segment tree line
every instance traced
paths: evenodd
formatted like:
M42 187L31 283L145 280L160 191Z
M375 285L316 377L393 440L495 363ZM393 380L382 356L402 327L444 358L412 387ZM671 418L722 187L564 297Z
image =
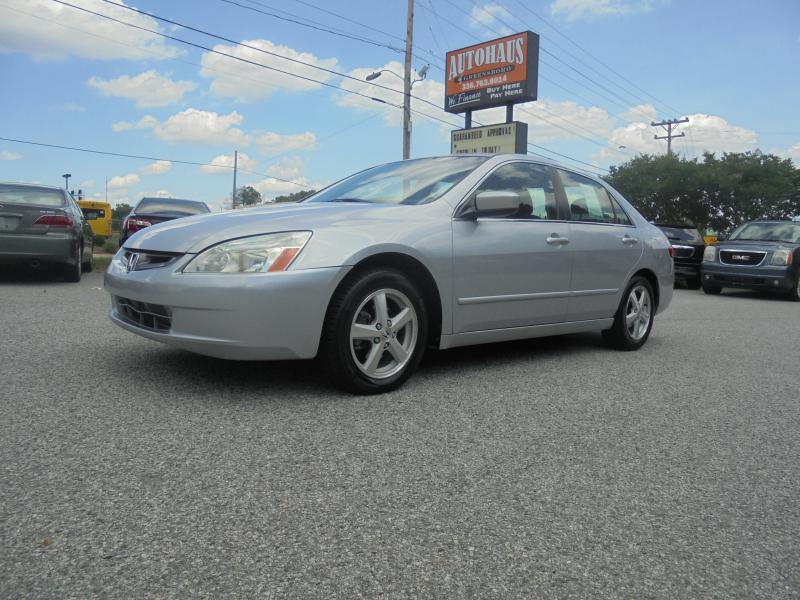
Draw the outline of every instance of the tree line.
M687 159L672 155L641 155L619 166L612 166L605 179L631 202L648 220L663 223L689 223L702 230L727 231L749 221L760 219L787 219L800 215L800 169L796 169L791 160L758 151L741 153L726 153L719 157L712 153L705 153L701 159Z

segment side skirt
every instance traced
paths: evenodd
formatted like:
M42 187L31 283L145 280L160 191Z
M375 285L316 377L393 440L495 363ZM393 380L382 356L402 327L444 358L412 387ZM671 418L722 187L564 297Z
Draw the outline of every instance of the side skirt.
M610 318L528 326L488 330L446 335L442 335L439 348L444 349L473 345L566 334L605 330L611 327L614 319Z

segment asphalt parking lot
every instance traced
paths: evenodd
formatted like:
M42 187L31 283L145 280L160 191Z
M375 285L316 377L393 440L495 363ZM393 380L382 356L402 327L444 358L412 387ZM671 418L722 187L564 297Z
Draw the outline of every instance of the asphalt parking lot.
M679 289L669 311L657 319L650 342L637 354L607 350L596 335L579 335L431 353L406 387L381 397L356 397L334 392L309 363L232 363L194 356L130 335L109 323L101 275L93 272L76 285L18 275L0 280L0 424L0 598L170 597L637 597L797 597L800 593L800 382L797 369L800 305L746 292L726 292L719 298Z

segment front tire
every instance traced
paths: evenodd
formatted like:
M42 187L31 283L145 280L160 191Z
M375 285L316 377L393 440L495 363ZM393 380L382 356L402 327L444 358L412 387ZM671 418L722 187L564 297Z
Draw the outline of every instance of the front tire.
M655 313L655 298L651 284L646 278L637 275L631 282L624 293L619 307L615 316L613 325L610 329L603 331L603 337L609 345L619 350L628 351L637 350L645 344L651 332Z
M348 282L336 293L329 306L322 338L321 357L329 377L342 389L356 394L374 394L387 392L400 386L411 376L421 360L427 342L428 328L427 310L423 298L414 284L402 272L386 268L377 268L365 272Z
M800 272L799 272L794 286L792 290L790 291L789 296L790 300L797 302L800 302Z
M701 288L702 284L700 278L694 278L686 280L686 285L687 289L692 290L697 290Z
M704 293L711 295L718 295L722 292L722 287L713 285L703 284L702 287Z

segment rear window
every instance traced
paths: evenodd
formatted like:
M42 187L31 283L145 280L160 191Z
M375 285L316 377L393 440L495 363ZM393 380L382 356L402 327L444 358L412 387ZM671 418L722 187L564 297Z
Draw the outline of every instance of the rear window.
M155 199L143 199L137 206L134 212L141 214L154 214L165 213L174 214L178 213L188 215L201 214L210 212L208 208L204 203L200 202L185 200Z
M0 185L0 205L5 204L19 204L39 206L58 207L63 206L65 202L64 194L59 190L44 188Z
M697 229L679 228L675 227L659 226L659 227L669 239L693 243L700 243L704 240Z

